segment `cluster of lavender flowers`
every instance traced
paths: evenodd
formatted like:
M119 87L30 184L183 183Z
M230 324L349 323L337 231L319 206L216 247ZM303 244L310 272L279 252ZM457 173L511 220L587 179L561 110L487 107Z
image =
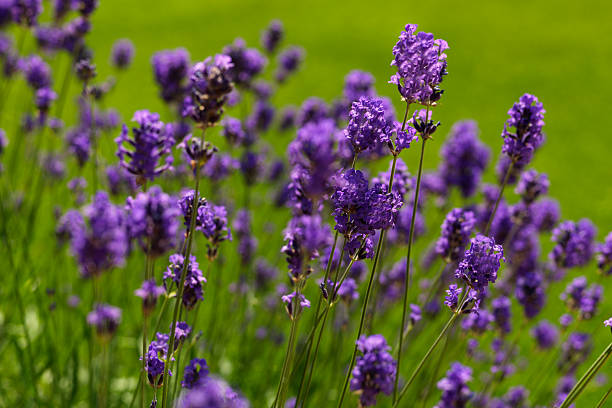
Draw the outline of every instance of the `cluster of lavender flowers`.
M26 255L10 267L35 271L27 262L37 248L31 245L46 188L69 188L72 209L55 208L57 246L67 243L82 282L60 286L70 292L68 308L81 310L88 327L90 402L125 404L123 397L109 393L111 363L140 380L131 395L143 406L216 407L249 407L249 400L236 390L243 389L256 405L306 407L318 397L335 398L338 407L355 397L360 407L373 406L388 398L393 407L403 406L420 381L424 403L437 400L435 407L522 407L572 403L587 380L575 380L595 344L585 325L599 318L604 286L590 281L593 260L601 280L612 274L612 233L597 244L597 229L590 220L561 220L559 203L547 196L551 181L529 165L544 141L544 107L537 97L526 93L510 109L502 131L503 144L496 167L498 184L483 184L492 151L481 142L475 120L454 123L440 149L441 163L435 170L423 171L425 148L436 142L442 125L435 120L447 69L447 42L407 24L392 50L393 84L402 114L396 116L393 99L378 95L373 74L357 70L347 73L342 91L331 103L311 96L298 107L273 105L274 96L298 71L306 54L300 46L286 45L283 24L275 20L262 32L260 50L238 38L215 55L194 63L187 49L160 50L151 57L152 75L167 114L136 110L131 130L103 101L116 84L114 76L99 81L93 52L85 43L97 1L54 1L50 23L41 23L41 1L0 0L0 59L7 84L21 76L31 91L32 106L15 134L0 129L0 154L11 173L21 153L36 166L22 194L12 194L5 207L27 214L27 225L16 229ZM65 82L57 88L53 59L62 52L71 57L64 81L74 76L80 81L74 125L64 126ZM62 392L48 396L66 403L65 380L51 363L44 367L28 355L34 398L42 389L38 374L48 369ZM131 65L135 47L123 38L112 46L110 64L116 76ZM34 52L26 55L7 33L14 25L35 37ZM525 366L558 378L558 389L545 389L525 377ZM114 360L109 350L124 347L126 337L141 339L129 362ZM279 377L278 386L245 382L258 375L257 363L266 369L265 379ZM279 137L292 134L285 156L276 154ZM407 162L400 155L418 145L420 162ZM123 297L122 286L128 287L137 301L111 307ZM567 274L572 278L558 299L548 299ZM82 376L77 351L72 370L77 389ZM430 335L429 349L402 348ZM30 340L20 293L17 289L26 343ZM111 135L116 138L113 160L104 150ZM542 240L550 241L552 250L544 257ZM440 370L448 368L448 355L456 359L440 380ZM538 350L525 364L526 349ZM525 385L507 388L508 378ZM38 288L39 279L30 279L27 287ZM504 189L515 184L515 198ZM455 352L439 352L440 343ZM438 369L429 359L438 353ZM61 148L49 138L63 138ZM286 343L286 353L276 352Z

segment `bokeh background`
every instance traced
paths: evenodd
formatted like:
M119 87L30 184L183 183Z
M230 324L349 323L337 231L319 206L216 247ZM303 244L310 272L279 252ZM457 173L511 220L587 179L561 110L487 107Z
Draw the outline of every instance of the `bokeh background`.
M273 19L281 19L286 29L286 42L304 47L307 53L303 69L279 93L276 100L298 105L309 96L315 95L329 100L341 94L344 76L352 69L368 70L376 77L378 93L393 97L398 109L400 103L395 87L386 83L390 75L391 49L405 23L417 23L419 28L449 41L449 73L444 82L445 94L435 116L445 125L437 135L440 139L455 121L470 118L478 121L482 137L497 155L501 147L500 134L509 109L523 92L533 93L545 104L547 141L532 164L540 171L548 173L551 181L550 194L561 201L563 218L591 217L601 228L602 235L612 226L612 175L610 133L612 118L609 99L612 92L609 70L612 63L612 37L609 30L612 3L604 1L441 1L408 2L400 1L373 2L360 0L350 2L306 1L302 2L230 0L222 1L131 1L105 0L93 17L94 28L89 37L100 62L107 61L113 41L123 37L132 38L137 50L133 67L123 77L108 102L127 116L136 109L163 110L153 82L150 59L156 50L184 46L195 61L217 52L239 35L252 45L258 45L261 31ZM432 148L426 158L426 167L433 168L439 158ZM104 75L104 64L99 63L99 72Z
M438 161L437 149L454 122L465 118L478 121L482 139L492 148L493 164L501 148L501 132L509 107L525 92L533 93L544 103L547 140L532 164L538 171L547 173L551 182L550 196L560 200L563 219L591 218L598 227L598 242L612 229L612 175L610 138L612 82L609 73L612 62L612 37L608 28L612 14L612 1L477 1L372 2L360 0L349 2L309 1L203 1L189 0L167 1L133 1L103 0L93 17L93 28L86 41L94 49L99 78L112 74L108 61L112 44L119 38L130 38L137 49L132 68L119 75L116 88L104 102L118 110L127 122L135 110L144 109L160 112L166 120L172 115L158 98L149 60L157 50L185 46L195 62L219 51L237 37L243 37L249 46L257 46L262 31L272 19L281 19L287 32L284 44L302 45L306 52L304 66L275 97L275 105L299 105L309 96L319 96L329 101L341 94L345 75L354 68L369 71L375 76L378 93L392 98L399 112L401 102L394 86L386 84L390 74L391 50L404 24L411 23L448 41L448 74L443 84L445 93L434 115L443 125L428 148L425 169L434 169ZM73 280L76 293L87 286L78 280L74 261L65 253L52 262L49 258L54 221L48 216L37 232L32 271L40 277L24 282L27 297L39 303L27 305L27 320L34 338L42 337L49 321L36 312L44 309L46 300L36 297L49 285ZM138 331L139 308L131 293L139 283L138 273L131 277L127 271L142 268L138 260L108 279L109 286L116 285L118 292L109 294L109 303L130 305L131 311L123 316L125 321L133 320L132 331L125 330L117 346L118 365L138 370L138 362L133 360L133 342ZM255 402L257 387L249 387L249 380L256 376L274 385L277 377L266 371L267 362L259 362L240 387ZM551 291L544 315L553 321L561 313L562 303L557 300L561 285ZM14 128L24 103L7 106L1 127ZM593 406L603 392L603 388L590 387L581 398L580 406ZM46 215L50 215L54 204L69 206L66 196L56 192L44 202ZM602 328L597 335L590 362L609 341L609 333ZM431 336L416 341L410 357L413 361L421 355ZM282 238L279 234L262 252L276 258ZM417 148L401 154L414 174L416 168ZM600 318L612 314L612 301L608 295L601 308ZM276 143L270 140L280 154L291 139L286 135ZM14 379L0 384L0 389L23 386ZM492 164L484 181L495 181ZM12 355L4 353L4 363L14 363ZM72 106L65 118L74 118L76 109ZM61 343L63 334L53 333L54 341ZM71 327L65 314L62 328ZM604 284L608 294L612 288L609 282ZM511 383L521 383L522 378L512 378ZM261 222L254 227L261 232L263 227ZM585 272L594 277L594 267ZM542 253L547 253L551 245L545 245ZM25 92L21 85L13 92ZM232 379L238 381L240 376L234 373ZM15 312L7 306L7 315ZM393 327L381 329L392 333Z

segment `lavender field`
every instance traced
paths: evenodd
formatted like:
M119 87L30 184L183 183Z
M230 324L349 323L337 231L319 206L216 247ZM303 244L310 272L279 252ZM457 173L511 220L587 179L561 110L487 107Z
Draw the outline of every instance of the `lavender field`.
M611 406L612 309L609 278L612 273L612 203L604 94L609 87L601 72L611 58L607 45L585 44L570 36L570 27L592 39L612 12L598 3L587 14L580 4L549 10L544 3L450 8L434 18L425 5L371 11L348 23L340 6L242 2L209 5L196 2L138 4L84 0L0 0L0 260L5 278L0 290L0 407L274 407L561 408Z

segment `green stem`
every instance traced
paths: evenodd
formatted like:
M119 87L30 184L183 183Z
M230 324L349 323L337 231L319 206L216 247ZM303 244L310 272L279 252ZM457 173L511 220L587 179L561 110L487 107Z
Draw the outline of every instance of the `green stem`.
M465 299L461 304L453 313L453 314L435 340L429 348L426 353L417 366L406 383L402 388L397 398L393 404L393 408L397 407L402 398L405 394L410 386L414 381L421 370L439 343L445 335L456 319L461 315L461 311L466 302L469 298L464 295Z
M411 252L414 235L415 220L418 206L420 187L425 149L427 139L423 138L422 143L417 177L417 181L412 212L406 259L406 277L404 283L404 289L402 315L399 338L397 358L396 372L393 395L393 401L397 400L397 394L399 383L399 375L401 363L403 341L404 337L404 328L406 324L408 305L408 297L411 284L411 277L410 266Z
M382 230L380 235L372 268L369 279L361 314L360 322L356 339L359 339L363 331L368 304L372 289L375 274L384 240L385 230ZM355 343L351 359L348 370L346 374L340 398L337 407L341 407L345 397L352 370L354 366L357 352L357 344ZM393 179L391 177L391 184Z
M609 396L612 392L612 385L608 390L603 396L597 405L596 408L601 408L606 401Z
M312 350L312 343L311 341L307 348L306 361L302 375L298 392L296 398L296 407L300 407L299 403L304 383L308 370L309 363ZM326 285L329 277L337 243L339 235L337 230L334 235L334 240L331 248L330 257L329 255L324 277L323 284ZM320 309L323 302L323 294L321 291L317 305L317 307L314 315L316 320L316 318L319 314ZM342 256L339 260L339 266L342 261ZM315 320L314 324L315 326L319 323ZM326 319L326 313L323 318Z
M162 408L166 408L167 404L168 392L170 382L168 376L169 367L172 363L172 356L174 348L176 325L180 307L182 303L182 298L187 269L190 263L190 258L194 233L195 229L197 210L199 199L200 166L198 162L195 166L195 186L192 207L190 225L188 233L186 248L180 280L177 291L177 296L174 308L167 354L164 366L163 380L164 382L162 394ZM204 127L201 138L203 139L205 129Z
M585 388L594 377L608 359L612 353L612 343L610 343L575 385L572 389L568 394L563 402L559 408L566 408L570 406L579 396Z

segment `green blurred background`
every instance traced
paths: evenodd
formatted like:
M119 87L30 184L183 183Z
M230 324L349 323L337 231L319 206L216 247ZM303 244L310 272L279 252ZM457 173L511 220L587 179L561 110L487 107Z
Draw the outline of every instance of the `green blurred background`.
M439 140L456 120L471 118L479 123L482 138L492 147L495 157L501 146L500 133L508 110L523 92L537 95L545 105L547 140L533 164L540 171L548 173L551 181L551 195L561 200L563 218L591 217L599 227L600 240L612 225L612 192L609 137L610 119L608 99L612 92L609 70L612 59L612 38L609 34L609 22L612 17L612 3L607 1L556 2L523 0L508 2L489 1L467 2L454 1L388 2L266 1L130 1L104 0L95 15L89 41L97 52L98 69L103 75L112 42L126 36L134 41L137 50L134 65L120 80L119 85L107 102L127 116L137 109L163 110L152 78L150 59L155 50L183 46L190 51L193 61L220 51L238 35L252 45L258 45L261 31L274 18L282 20L286 29L286 44L302 45L307 53L304 67L280 92L277 100L298 105L308 96L317 95L329 100L341 93L344 75L354 68L370 71L376 77L378 93L392 97L398 108L400 102L393 86L389 85L391 49L405 23L417 23L421 28L449 41L449 73L444 82L445 94L435 114L444 126L438 134ZM438 156L430 149L425 164L430 168L436 165ZM407 163L415 162L416 150L404 156Z

